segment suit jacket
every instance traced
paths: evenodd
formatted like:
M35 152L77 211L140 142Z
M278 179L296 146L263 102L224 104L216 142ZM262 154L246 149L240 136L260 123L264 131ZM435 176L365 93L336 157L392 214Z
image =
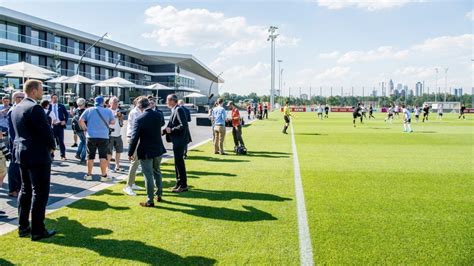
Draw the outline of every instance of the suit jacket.
M186 145L192 141L187 120L186 114L182 107L176 105L174 111L170 117L167 127L171 128L171 133L168 135L174 145ZM166 133L164 130L163 132L165 135Z
M51 127L48 122L43 108L30 98L26 98L16 106L11 115L11 119L15 134L14 146L16 162L23 166L29 167L40 166L46 164L51 164L51 150L55 148L55 142Z
M69 117L69 113L64 105L58 103L58 115L57 119L60 121L65 121L67 123ZM49 107L49 111L52 111L52 104L50 104Z
M141 160L154 158L162 155L167 152L164 146L161 135L161 129L165 124L164 120L163 115L158 112L154 111L148 108L142 115L135 120L134 128L134 132L130 140L128 155L132 156L135 150L137 150L137 157Z
M183 106L182 105L181 109L182 107L185 112L187 120L187 122L191 122L192 121L191 119L191 115L190 111L187 107Z

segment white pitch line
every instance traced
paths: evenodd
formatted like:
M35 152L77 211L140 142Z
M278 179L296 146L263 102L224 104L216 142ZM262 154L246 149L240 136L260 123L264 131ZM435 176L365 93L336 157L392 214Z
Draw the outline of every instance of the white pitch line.
M293 154L294 173L295 183L295 189L297 209L298 227L299 237L300 255L300 259L301 265L308 266L314 265L313 256L312 246L309 229L306 209L305 204L305 200L301 176L299 163L295 139L294 134L294 129L292 123L291 125L292 150Z

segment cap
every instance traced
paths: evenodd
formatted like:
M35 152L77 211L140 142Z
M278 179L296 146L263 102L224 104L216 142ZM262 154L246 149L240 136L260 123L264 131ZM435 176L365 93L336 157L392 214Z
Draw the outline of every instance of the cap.
M95 98L95 104L98 105L102 105L104 102L104 98L101 96L99 96Z

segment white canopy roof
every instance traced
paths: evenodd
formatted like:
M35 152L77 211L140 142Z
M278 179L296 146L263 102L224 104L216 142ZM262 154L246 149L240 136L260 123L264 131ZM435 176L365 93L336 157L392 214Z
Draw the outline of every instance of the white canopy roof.
M133 87L137 86L136 84L122 78L118 77L113 77L115 78L107 79L95 84L92 86L103 87Z
M49 79L51 75L55 75L57 73L41 67L33 65L23 61L21 62L15 63L3 66L0 67L0 71L7 72L6 76L9 77L30 78L43 79L41 80Z
M62 81L68 78L67 76L58 76L60 77L53 78L49 80L45 81L48 83L63 83Z

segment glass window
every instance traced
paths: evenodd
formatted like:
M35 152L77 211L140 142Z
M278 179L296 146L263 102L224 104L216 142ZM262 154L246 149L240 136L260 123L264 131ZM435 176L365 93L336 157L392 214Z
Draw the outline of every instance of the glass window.
M93 47L89 50L90 52L90 58L95 59L95 47Z
M6 25L4 21L0 21L0 38L4 38L5 40L6 36Z
M91 66L90 68L91 74L91 79L95 80L93 79L95 79L95 73L96 69L95 71L95 66Z
M7 58L8 64L15 63L19 62L20 61L19 58L20 58L19 53L14 52L10 52L10 50L7 54Z
M0 66L6 65L7 63L7 52L5 51L0 50Z
M39 56L33 55L31 55L30 60L31 64L38 66L40 65L39 58Z
M106 79L110 78L109 77L109 69L106 68L104 74ZM107 50L106 53L107 55Z
M34 45L39 46L39 32L36 30L32 30L31 33L31 44Z
M61 37L57 36L54 37L55 50L59 51L61 48Z
M79 55L80 54L79 51L79 42L75 41L74 42L74 53L75 55Z
M97 60L101 60L100 55L100 47L95 47L95 55L96 55L95 59Z
M105 61L108 62L109 60L109 51L107 50L105 50Z
M7 26L7 39L17 41L19 41L19 29L18 25L8 23Z

